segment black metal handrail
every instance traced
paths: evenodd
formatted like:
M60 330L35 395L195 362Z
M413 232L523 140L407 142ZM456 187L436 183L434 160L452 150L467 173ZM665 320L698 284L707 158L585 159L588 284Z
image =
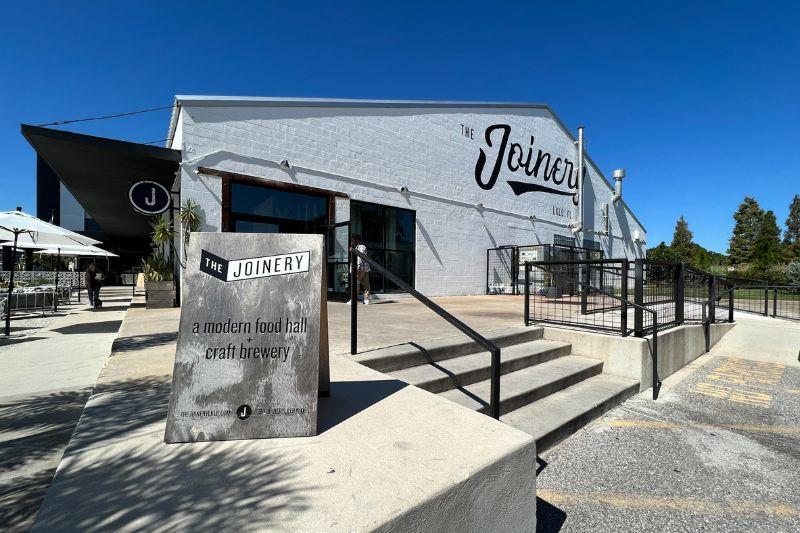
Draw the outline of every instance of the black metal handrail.
M729 313L728 322L733 322L733 300L734 292L740 288L736 285L721 293L716 293L707 299L701 302L702 324L704 329L705 343L705 349L707 353L710 349L710 324L715 322L715 311L706 311L728 294L729 304Z
M658 315L656 311L625 298L621 297L597 287L593 287L590 283L579 279L570 279L569 281L577 284L587 290L591 290L618 301L621 303L620 312L627 315L627 306L652 314L653 324L651 354L652 363L653 399L657 399L662 383L658 374ZM530 270L532 266L549 266L561 264L573 264L573 261L539 261L535 262L525 262L524 267L524 322L526 326L530 325L529 315L530 311ZM590 263L597 264L612 263L616 260L597 260L595 261L580 261L576 263ZM549 272L554 276L563 277L559 272Z
M501 352L500 348L425 296L368 256L356 250L351 250L350 292L351 298L351 354L355 355L357 351L357 298L358 294L357 285L357 257L374 268L393 283L411 295L438 315L491 353L491 367L489 415L496 419L500 418L500 374Z

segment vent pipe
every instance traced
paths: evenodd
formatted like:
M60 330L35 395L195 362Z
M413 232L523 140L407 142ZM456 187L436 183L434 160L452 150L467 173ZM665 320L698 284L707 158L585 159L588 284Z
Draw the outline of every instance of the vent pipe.
M611 201L615 206L618 201L622 195L622 181L625 176L625 169L615 169L613 175L615 182L615 189Z
M584 127L579 125L578 130L578 183L578 201L576 221L575 225L571 230L572 234L575 235L583 229L583 222L582 218L583 210L583 193L584 161L584 137L583 135Z

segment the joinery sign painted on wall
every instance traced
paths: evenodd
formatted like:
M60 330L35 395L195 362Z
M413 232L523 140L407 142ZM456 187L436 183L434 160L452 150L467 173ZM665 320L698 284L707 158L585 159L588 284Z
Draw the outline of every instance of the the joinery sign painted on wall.
M475 167L475 180L478 186L485 190L491 190L495 185L501 171L504 167L516 175L534 178L544 183L538 183L531 181L510 180L506 182L517 196L531 192L539 192L564 196L572 196L573 205L578 205L578 173L575 165L569 158L556 156L535 146L535 135L528 135L528 142L520 143L512 141L512 127L506 124L496 124L486 127L484 135L485 146L481 147ZM462 133L474 139L474 132L465 132L462 124ZM487 160L494 156L494 164L487 168ZM549 182L557 186L565 186L567 190L548 186ZM584 177L587 169L584 167Z

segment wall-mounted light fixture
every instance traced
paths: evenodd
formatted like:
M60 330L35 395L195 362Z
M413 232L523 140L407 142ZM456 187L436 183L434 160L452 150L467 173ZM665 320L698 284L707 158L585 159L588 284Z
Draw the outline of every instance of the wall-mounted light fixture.
M285 170L289 170L292 168L291 165L287 159L285 159L280 162L280 167Z
M399 190L401 194L408 194L409 192L409 188L405 186L401 186Z
M484 205L481 203L477 203L475 207L479 210L483 210L484 209Z
M530 215L529 218L529 220L534 221L538 218L534 215Z

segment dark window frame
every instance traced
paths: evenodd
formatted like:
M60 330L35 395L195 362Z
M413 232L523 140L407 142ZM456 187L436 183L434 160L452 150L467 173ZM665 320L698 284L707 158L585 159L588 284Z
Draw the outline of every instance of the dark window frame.
M382 220L384 221L383 234L383 247L376 249L368 245L368 254L372 256L375 252L381 252L381 258L379 261L383 267L388 265L388 257L390 253L410 254L411 257L409 279L407 281L412 288L416 287L416 210L400 207L358 200L350 200L350 218L351 238L355 231L353 224L354 205L361 205L381 208L383 212ZM386 224L387 217L385 215L386 209L393 209L410 213L412 215L411 234L410 240L412 244L411 250L394 249L386 248L387 243ZM370 274L370 280L372 292L397 293L402 291L388 287L389 283L383 276L375 271Z

